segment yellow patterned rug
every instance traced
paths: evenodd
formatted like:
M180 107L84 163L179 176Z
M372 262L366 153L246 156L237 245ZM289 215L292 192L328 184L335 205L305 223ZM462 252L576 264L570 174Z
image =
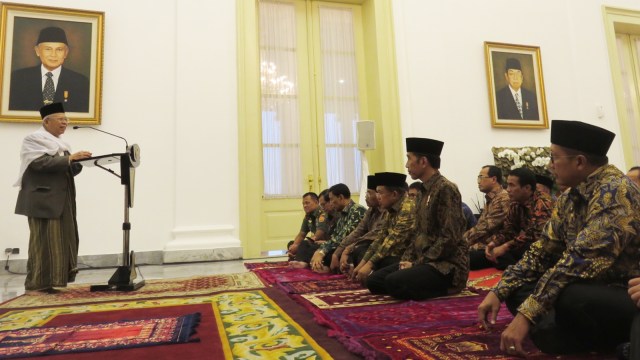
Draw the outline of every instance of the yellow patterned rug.
M245 273L225 274L174 279L147 280L145 285L136 291L126 292L119 291L99 292L89 292L90 284L78 285L72 285L55 294L44 294L36 293L24 295L0 304L0 308L24 308L63 305L72 304L105 302L119 300L127 300L185 296L195 296L211 294L226 291L264 288L264 283L252 272Z
M66 354L65 359L97 359L116 358L120 360L137 359L166 359L170 358L193 359L330 359L334 358L311 335L277 304L275 300L265 291L273 289L229 292L195 297L170 298L69 305L45 308L31 308L18 310L2 309L0 317L0 331L47 326L63 326L111 321L118 321L122 319L134 320L162 316L178 316L185 313L199 312L202 318L196 335L200 338L199 342L185 344L114 350L90 353Z

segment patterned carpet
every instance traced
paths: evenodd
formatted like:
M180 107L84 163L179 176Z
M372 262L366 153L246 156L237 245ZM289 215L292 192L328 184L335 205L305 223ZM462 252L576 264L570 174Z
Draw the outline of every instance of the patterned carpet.
M103 359L133 360L148 359L355 359L354 355L348 352L335 340L328 337L321 327L310 319L306 310L287 296L280 289L270 288L244 290L250 284L263 286L252 273L217 277L215 281L206 277L163 281L164 297L159 289L148 291L149 298L143 299L132 298L130 293L117 293L110 296L120 296L117 301L100 298L95 302L87 302L92 296L87 289L74 291L78 293L85 292L68 298L77 303L58 304L63 299L47 294L47 303L32 307L16 308L17 300L0 309L0 334L14 334L18 331L38 333L48 328L67 329L86 327L92 324L118 324L125 321L141 324L155 318L177 317L195 313L201 314L196 336L201 341L177 344L107 350L104 346L96 352L66 353L62 354L48 353L48 358L69 360L84 359L98 360ZM187 294L206 290L209 294L197 296ZM1 343L2 335L0 335L0 347L7 345ZM22 304L32 304L31 300ZM92 350L87 347L81 351ZM87 345L79 342L78 346ZM7 358L0 353L0 358Z
M192 337L200 320L200 313L193 313L180 316L168 316L157 318L113 321L107 322L58 326L38 327L10 330L0 332L0 358L15 358L61 354L102 351L184 343L200 340Z
M516 359L505 355L499 350L500 334L513 317L503 305L498 315L498 324L489 333L477 325L477 308L487 291L499 282L502 272L493 268L471 272L466 288L461 294L423 301L402 301L383 295L375 295L341 275L330 275L316 274L307 269L290 269L284 261L279 264L252 265L252 269L264 282L285 293L303 306L319 324L325 326L329 335L337 339L350 351L366 359ZM541 353L528 338L525 344L529 359L556 359L557 357ZM583 354L562 359L603 359L602 354Z
M0 304L0 308L18 308L87 303L105 302L125 299L129 300L165 297L196 296L210 294L224 291L262 288L265 286L253 272L228 274L204 276L176 279L147 280L145 285L138 290L129 292L114 291L104 292L89 292L89 285L72 285L55 294L46 294L34 293L21 296Z

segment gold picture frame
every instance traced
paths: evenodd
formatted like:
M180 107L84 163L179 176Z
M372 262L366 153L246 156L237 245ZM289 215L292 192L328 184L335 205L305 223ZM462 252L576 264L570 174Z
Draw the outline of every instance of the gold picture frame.
M55 87L55 102L62 102L72 124L101 124L104 12L8 3L0 3L1 22L0 31L0 121L29 123L41 121L38 109L43 105L44 70L56 66L52 71ZM67 45L56 48L51 47L45 48L45 44L64 44L65 40ZM45 51L49 53L57 53L57 58L46 58Z
M498 128L516 128L545 129L549 127L546 104L540 49L536 46L519 45L491 42L484 42L486 67L491 115L491 126Z

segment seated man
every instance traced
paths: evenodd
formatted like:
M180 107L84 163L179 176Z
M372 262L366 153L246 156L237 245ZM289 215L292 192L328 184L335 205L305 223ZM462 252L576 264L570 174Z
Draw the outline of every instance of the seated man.
M328 226L327 225L327 219L326 215L319 205L318 196L312 192L308 192L302 196L302 200L303 207L305 214L300 231L294 240L288 244L288 255L291 260L295 260L296 257L301 258L311 257L311 254L303 254L299 252L300 247L305 248L310 247L302 244L312 244L318 241L322 241L326 239ZM294 261L291 261L291 266L301 266ZM310 237L306 237L309 232L314 234Z
M640 360L640 310L634 316L630 333L630 343L625 343L618 347L618 358L628 360ZM640 309L640 277L637 277L630 280L628 284L629 287L628 292L633 303Z
M462 237L466 225L461 208L461 196L456 186L439 173L440 155L444 143L436 140L420 138L406 138L407 154L406 166L411 177L423 181L423 193L418 196L416 208L416 225L399 264L391 264L374 272L367 281L367 286L373 294L387 294L400 299L422 300L459 292L466 286L468 275L468 247Z
M547 194L552 195L554 182L550 177L543 175L537 174L535 175L536 181L536 190L542 193L546 193Z
M316 272L326 273L330 270L329 266L332 258L333 253L344 237L351 233L358 225L364 216L366 209L361 205L354 202L351 198L351 194L349 188L344 184L340 183L332 186L329 190L329 196L332 209L336 212L340 214L336 222L335 227L328 241L321 244L315 252L310 261L311 269ZM335 263L335 270L338 270L338 263Z
M420 181L415 181L409 185L408 196L415 199L422 191L422 182Z
M367 177L367 192L365 196L365 200L368 207L362 220L355 229L346 237L341 242L336 249L332 257L331 270L334 270L335 263L337 263L341 272L346 273L351 269L352 264L358 264L368 249L370 245L375 239L374 234L374 230L381 221L382 217L382 209L380 209L376 193L376 187L377 185L374 174Z
M519 262L505 271L501 280L485 298L478 308L478 318L484 328L495 324L501 301L506 301L508 308L516 316L502 334L500 348L512 356L526 356L522 346L524 338L529 335L537 347L544 352L555 354L579 353L593 350L607 352L612 351L618 344L628 340L631 322L638 309L627 293L626 285L629 279L640 276L638 257L640 246L640 189L616 167L608 164L607 152L616 134L583 122L554 120L551 126L551 151L550 170L556 175L556 183L570 188L559 197L550 220L545 226L540 240L534 243Z
M375 173L377 188L377 196L380 208L385 210L381 224L375 229L374 240L362 259L357 265L353 272L352 277L355 281L365 282L374 270L383 268L389 265L398 264L401 256L407 247L415 222L415 201L407 196L406 174L387 172Z
M475 268L479 269L494 266L500 270L504 270L508 266L516 263L533 242L538 241L543 228L550 217L553 206L551 198L548 194L536 191L535 174L528 168L516 168L509 173L507 181L507 191L511 200L508 214L502 227L498 233L494 235L485 249L486 262L474 264Z
M330 238L334 228L337 218L330 202L329 193L329 189L324 189L326 190L322 190L318 196L319 198L319 205L326 215L327 230L325 235L325 239Z
M491 165L487 165L482 167L477 178L478 187L481 192L485 193L485 206L481 213L476 226L465 232L463 236L470 248L469 256L470 258L470 270L476 270L482 268L487 262L484 249L493 235L501 229L507 215L509 207L509 196L507 192L502 186L503 179L502 172L498 167Z
M470 209L468 205L463 202L461 204L464 218L465 220L465 230L469 230L477 224L477 220L471 209Z
M640 186L640 166L633 166L627 173L627 175L633 182L639 186Z

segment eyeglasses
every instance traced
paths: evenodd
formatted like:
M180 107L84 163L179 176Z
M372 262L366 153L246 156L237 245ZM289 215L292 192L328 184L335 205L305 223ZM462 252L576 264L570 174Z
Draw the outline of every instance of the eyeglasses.
M578 156L579 155L568 155L554 156L553 154L551 155L550 156L550 162L553 163L555 162L555 159L562 158L570 158Z

